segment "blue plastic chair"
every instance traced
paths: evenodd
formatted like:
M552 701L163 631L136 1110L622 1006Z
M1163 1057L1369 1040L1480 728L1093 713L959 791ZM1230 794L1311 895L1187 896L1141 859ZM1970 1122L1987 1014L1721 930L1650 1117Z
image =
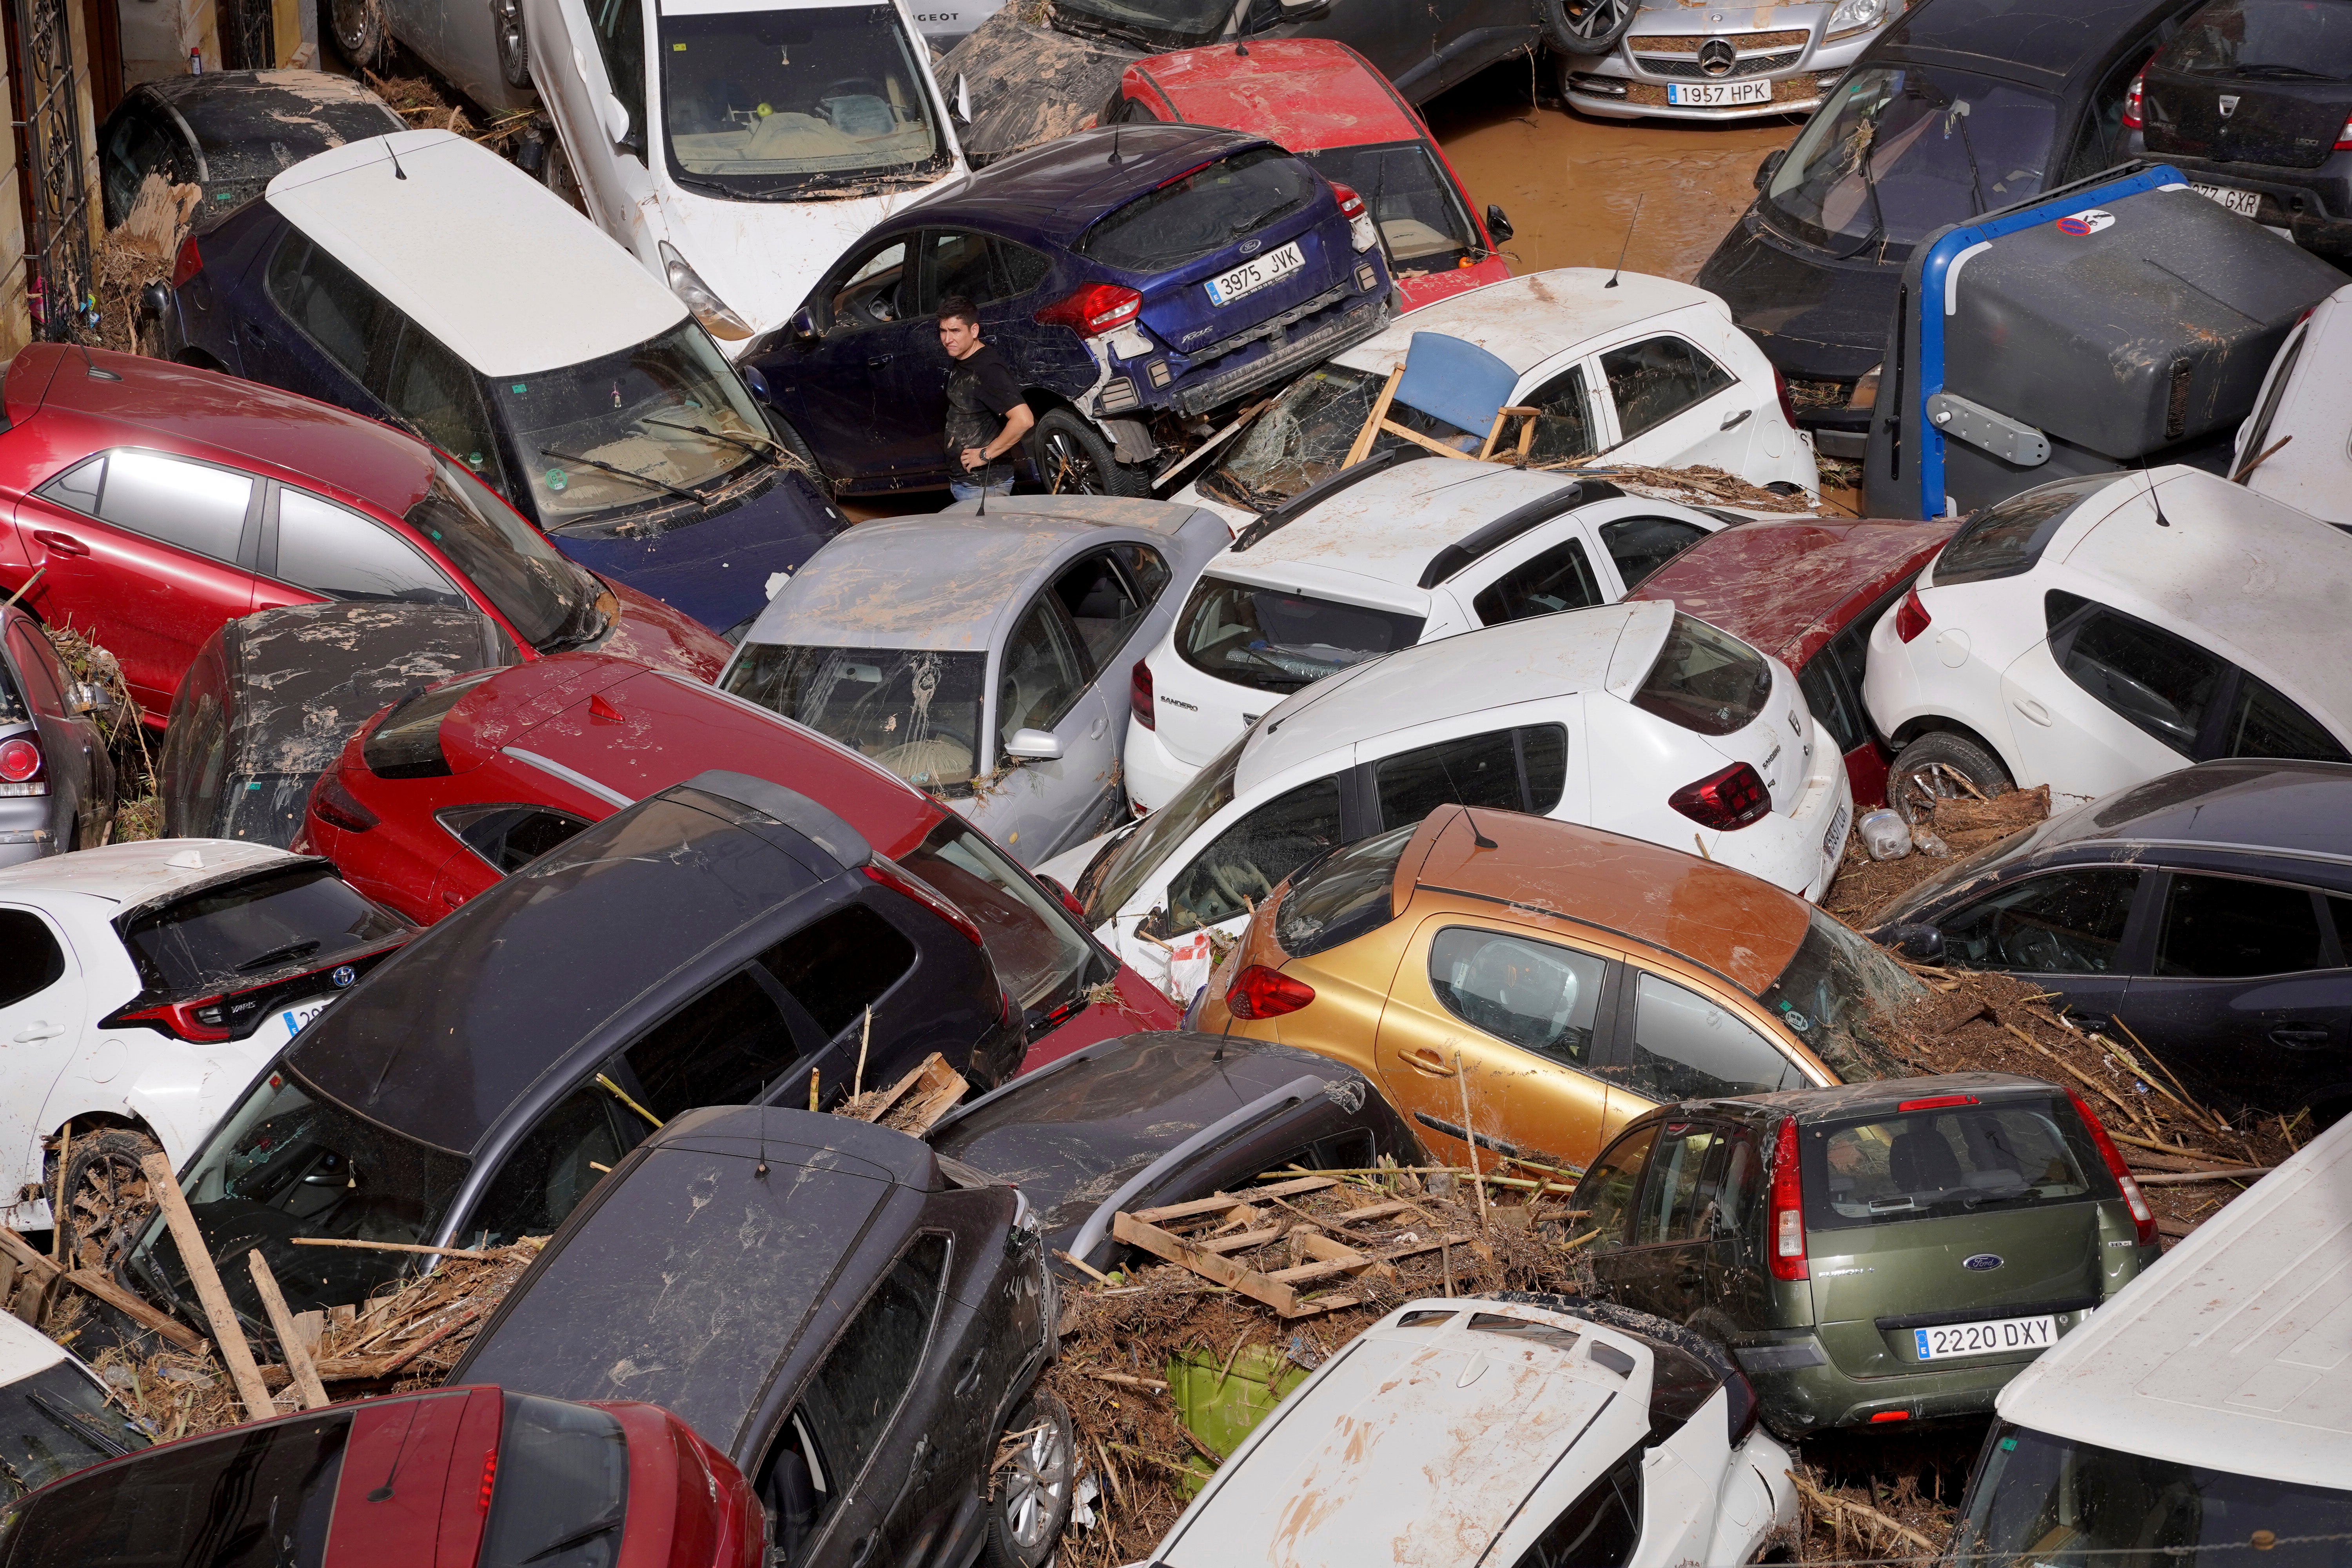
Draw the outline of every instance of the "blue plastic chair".
M1351 465L1369 454L1376 432L1382 429L1451 458L1470 458L1474 453L1458 450L1387 418L1391 401L1429 415L1472 435L1486 432L1475 457L1482 460L1491 456L1507 417L1524 416L1518 448L1523 458L1530 443L1536 409L1509 406L1507 402L1518 375L1510 366L1491 353L1467 341L1434 331L1417 331L1410 341L1404 363L1383 388L1367 426L1343 467Z

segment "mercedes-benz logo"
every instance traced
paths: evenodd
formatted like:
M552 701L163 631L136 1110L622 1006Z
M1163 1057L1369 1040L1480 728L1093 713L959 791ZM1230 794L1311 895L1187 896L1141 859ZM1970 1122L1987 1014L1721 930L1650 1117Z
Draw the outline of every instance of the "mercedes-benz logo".
M1719 77L1729 73L1736 61L1736 50L1730 43L1719 38L1708 40L1700 47L1697 58L1701 69L1709 76Z

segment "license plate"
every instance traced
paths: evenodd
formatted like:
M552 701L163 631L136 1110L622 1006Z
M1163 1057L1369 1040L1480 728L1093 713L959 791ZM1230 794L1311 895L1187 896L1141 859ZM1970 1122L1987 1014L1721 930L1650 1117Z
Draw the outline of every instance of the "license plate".
M2036 1316L1939 1326L1915 1330L1916 1360L1922 1362L1959 1357L2049 1348L2056 1338L2054 1315Z
M1668 103L1675 106L1713 107L1770 102L1773 94L1770 80L1751 81L1691 84L1673 83L1667 86Z
M331 998L304 1003L281 1012L281 1020L286 1026L289 1037L298 1033L322 1012L330 1004Z
M2192 186L2195 191L2238 215L2251 218L2256 216L2260 205L2260 194L2252 191L2200 184Z
M1299 244L1295 241L1272 252L1254 258L1203 285L1213 305L1221 306L1270 285L1303 268L1303 256Z
M1839 858L1847 827L1851 807L1843 804L1835 814L1822 842L1822 854L1826 859Z

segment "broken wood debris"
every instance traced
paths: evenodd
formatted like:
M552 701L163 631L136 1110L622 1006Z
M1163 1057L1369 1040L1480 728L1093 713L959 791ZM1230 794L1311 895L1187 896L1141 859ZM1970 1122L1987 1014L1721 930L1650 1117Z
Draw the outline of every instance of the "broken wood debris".
M835 1108L835 1114L888 1127L919 1137L969 1092L970 1085L963 1076L948 1065L941 1054L935 1052L892 1085L850 1097Z

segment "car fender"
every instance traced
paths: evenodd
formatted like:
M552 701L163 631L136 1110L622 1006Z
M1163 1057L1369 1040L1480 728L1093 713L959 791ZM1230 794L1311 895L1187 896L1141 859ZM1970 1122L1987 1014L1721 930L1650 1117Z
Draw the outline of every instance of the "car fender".
M1948 729L1967 733L1992 751L2014 778L2021 781L2020 752L2000 690L2001 673L2015 658L1969 658L1959 669L1947 668L1935 652L1937 644L1926 637L1906 646L1895 636L1894 614L1882 616L1871 630L1864 688L1864 707L1874 729L1899 752L1903 744L1923 732ZM1965 678L1973 668L1973 692Z
M195 1044L141 1028L103 1032L61 1072L44 1102L39 1125L52 1135L68 1121L100 1114L127 1118L154 1135L176 1171L230 1110L285 1042L268 1026L254 1038L214 1044ZM28 1172L27 1180L38 1180L42 1172Z

